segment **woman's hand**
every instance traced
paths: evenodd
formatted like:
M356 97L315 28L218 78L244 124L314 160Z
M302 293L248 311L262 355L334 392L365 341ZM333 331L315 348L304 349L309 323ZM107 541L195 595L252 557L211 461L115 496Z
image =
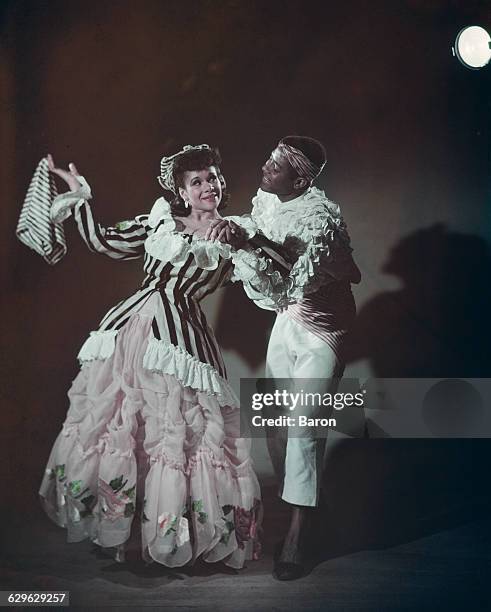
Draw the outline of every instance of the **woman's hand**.
M211 223L206 233L205 238L212 241L217 240L230 244L235 250L243 247L247 240L245 230L231 220L219 219Z
M73 163L69 164L69 171L56 167L52 155L48 153L47 157L48 165L49 170L53 173L57 175L65 181L69 187L72 192L79 190L83 185L78 181L77 177L80 176L76 167Z

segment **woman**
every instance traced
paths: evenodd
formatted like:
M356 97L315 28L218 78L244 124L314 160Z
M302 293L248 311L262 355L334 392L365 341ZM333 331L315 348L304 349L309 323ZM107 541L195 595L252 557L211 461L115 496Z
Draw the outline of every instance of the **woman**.
M181 566L200 557L209 562L222 561L237 569L259 552L256 535L261 513L260 492L249 454L249 441L240 437L238 403L228 383L220 350L198 302L232 278L234 249L244 238L238 226L228 225L220 237L229 243L205 239L211 222L217 219L226 197L218 152L204 144L162 159L159 183L175 195L172 204L159 197L150 213L105 229L95 221L89 204L90 188L72 163L68 172L55 166L52 156L48 156L49 169L66 181L71 191L58 197L52 209L63 219L72 211L81 234L90 249L120 260L144 257L145 278L138 291L109 310L79 351L81 370L69 389L70 407L62 429L52 450L40 491L45 511L58 525L68 528L69 542L89 537L102 547L116 547L116 558L121 561L137 505L141 504L143 558L149 562L153 560L170 567Z

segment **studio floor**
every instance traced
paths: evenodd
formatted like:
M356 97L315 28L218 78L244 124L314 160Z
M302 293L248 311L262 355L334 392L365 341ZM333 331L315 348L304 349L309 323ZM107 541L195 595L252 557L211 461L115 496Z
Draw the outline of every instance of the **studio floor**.
M348 533L332 537L330 546L326 533L337 534L335 527L326 531L323 553L304 578L290 583L279 582L271 576L274 543L286 524L285 507L276 496L273 487L264 489L267 511L263 558L238 572L221 565L200 563L192 567L169 570L160 565L145 566L140 556L137 530L132 534L125 563L120 564L103 555L89 542L66 544L64 531L53 524L40 512L23 522L18 514L6 526L2 548L1 589L48 590L70 590L70 607L90 610L159 608L163 610L371 610L450 610L457 609L480 610L489 609L489 580L491 576L491 522L488 512L479 507L459 519L440 520L440 528L431 527L426 535L392 546L356 545ZM335 525L335 516L328 520Z

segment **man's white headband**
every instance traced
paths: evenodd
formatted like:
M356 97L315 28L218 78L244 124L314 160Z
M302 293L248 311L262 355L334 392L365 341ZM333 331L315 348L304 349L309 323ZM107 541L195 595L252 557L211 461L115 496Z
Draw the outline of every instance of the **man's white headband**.
M177 157L183 154L191 151L206 150L212 150L208 144L202 144L194 146L190 145L185 145L182 150L171 156L162 158L160 164L160 175L156 178L163 189L172 191L176 195L176 188L173 175L174 164Z
M312 163L304 153L298 149L287 144L280 142L277 146L277 148L283 156L284 155L292 167L300 177L304 178L310 181L314 180L320 173L325 166L325 162L319 167Z

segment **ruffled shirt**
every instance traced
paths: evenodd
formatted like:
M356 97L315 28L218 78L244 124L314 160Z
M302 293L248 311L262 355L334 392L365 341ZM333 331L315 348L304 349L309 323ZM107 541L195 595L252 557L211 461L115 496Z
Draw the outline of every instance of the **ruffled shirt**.
M338 205L330 201L321 190L312 187L296 199L282 203L277 196L259 190L254 200L251 216L241 217L237 222L249 232L259 232L272 242L267 246L270 252L277 245L280 256L292 264L288 272L286 267L283 274L274 276L275 282L267 285L263 291L261 276L251 273L244 278L242 265L236 268L235 275L242 280L246 293L259 307L275 310L282 301L287 304L286 315L328 344L342 363L342 343L354 319L356 310L350 284L360 282L360 273L351 255L350 239ZM259 250L249 249L249 253L258 263L262 261Z
M328 199L322 191L315 187L311 187L299 197L287 202L281 202L277 196L263 191L259 189L253 201L252 215L238 218L237 221L248 233L259 232L282 247L282 252L287 252L293 265L288 275L280 275L281 281L277 277L274 288L275 294L262 292L259 283L255 281L252 274L247 278L241 278L248 294L261 308L274 309L281 300L277 294L281 292L286 303L293 304L324 287L337 281L348 283L360 281L360 273L352 258L352 250L346 225L341 215L339 206ZM241 277L241 269L235 271L237 277ZM255 257L259 255L255 250Z

